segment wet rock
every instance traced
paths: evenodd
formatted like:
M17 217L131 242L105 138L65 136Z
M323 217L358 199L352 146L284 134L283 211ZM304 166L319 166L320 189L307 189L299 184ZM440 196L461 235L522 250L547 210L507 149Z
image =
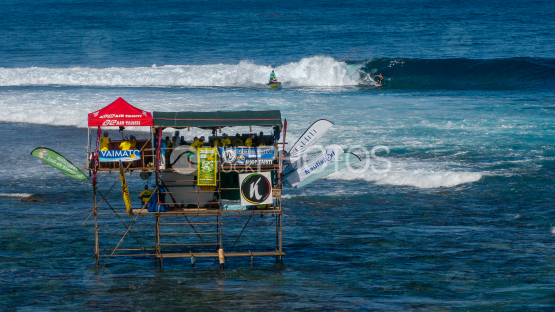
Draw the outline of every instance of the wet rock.
M26 197L21 200L23 202L46 202L45 200L30 198L32 197Z

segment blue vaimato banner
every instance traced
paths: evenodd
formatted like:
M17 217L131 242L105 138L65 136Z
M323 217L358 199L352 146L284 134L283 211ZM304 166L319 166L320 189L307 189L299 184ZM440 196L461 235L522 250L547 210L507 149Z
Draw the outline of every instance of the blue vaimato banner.
M129 162L135 161L141 159L140 150L108 150L104 151L99 151L99 162L112 162L116 161Z
M228 164L253 165L271 165L278 155L277 150L273 147L244 148L239 147L235 148L222 147L220 149L220 153L223 163Z

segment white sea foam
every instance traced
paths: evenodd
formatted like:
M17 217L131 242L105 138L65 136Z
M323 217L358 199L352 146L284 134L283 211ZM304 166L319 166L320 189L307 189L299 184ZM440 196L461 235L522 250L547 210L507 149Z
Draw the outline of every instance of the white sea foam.
M349 76L346 63L337 61L330 57L320 56L315 56L273 68L269 66L255 64L249 61L242 61L238 64L231 65L223 64L199 65L175 65L128 68L41 68L37 67L25 68L0 68L0 86L49 86L53 85L64 86L130 87L250 87L263 86L267 81L271 70L275 70L278 79L285 85L295 87L331 87L356 85L358 80L357 74L350 73L353 78Z
M34 194L22 193L0 193L0 197L10 197L21 198L25 198L33 195Z
M281 198L284 199L289 199L300 196L302 195L285 194L282 194Z
M348 168L339 172L337 172L327 177L327 179L340 180L356 180L370 182L380 185L409 186L426 189L445 187L453 187L462 184L475 182L481 179L484 175L480 172L457 171L446 169L448 164L434 163L433 165L423 162L413 162L393 161L394 165L389 172L383 173L368 166L366 170L352 170Z

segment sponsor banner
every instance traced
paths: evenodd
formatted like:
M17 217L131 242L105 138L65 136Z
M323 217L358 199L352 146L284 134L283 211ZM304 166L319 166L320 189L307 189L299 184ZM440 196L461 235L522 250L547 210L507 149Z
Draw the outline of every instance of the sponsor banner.
M304 164L284 177L286 181L294 187L299 183L303 181L312 175L321 171L329 165L337 161L339 156L344 153L343 149L337 145L330 145L327 149L313 158L309 161Z
M244 148L233 148L221 147L220 151L222 162L225 164L252 165L272 165L274 160L277 158L277 150L273 147Z
M99 164L98 153L100 144L101 134L101 130L100 126L98 126L97 135L96 147L96 151L94 154L94 167L93 171L94 171L93 183L93 187L96 188L97 182L97 172Z
M360 162L360 158L354 154L350 153L345 153L338 156L337 161L327 166L322 170L311 175L305 178L304 180L293 186L298 189L303 187L315 181L323 178L333 173L338 172L344 169L348 166L351 166Z
M38 158L69 176L78 180L87 179L86 175L82 173L80 169L78 168L64 157L51 149L40 147L33 150L30 154Z
M198 148L198 165L197 184L201 186L216 186L217 170L217 148Z
M305 162L304 162L302 158L301 158L291 165L286 167L283 172L284 175L287 175L292 172L303 166ZM342 152L342 148L340 146L333 144L335 145L331 145L325 150L335 150L339 151L340 149ZM327 151L324 151L319 155L311 159L311 161L315 159L322 158L324 153Z
M113 120L107 119L109 120L105 120L102 124L102 126L139 126L141 125L141 121L139 120L135 121L125 120Z
M112 118L142 118L144 114L145 117L146 115L147 117L146 112L143 111L143 115L139 114L130 115L128 114L108 114L102 115L99 117L97 117L103 119ZM92 114L98 114L98 112L96 112Z
M131 213L131 200L129 192L126 181L123 165L121 161L119 163L119 167L120 177L122 185L122 191L123 199L125 203L126 207L126 211L130 217Z
M272 204L273 200L272 193L271 172L259 172L255 173L239 174L240 189L241 195L241 206Z
M279 170L280 173L279 177L280 183L283 183L283 168L284 170L283 163L284 163L283 160L286 153L285 148L285 140L287 129L287 119L284 120L284 124L283 133L284 131L283 140L283 144L281 152L280 150L281 155L280 153Z
M108 150L104 151L99 151L99 158L100 162L112 162L116 161L129 162L135 161L141 159L140 150Z
M299 158L323 136L333 125L329 120L322 119L313 123L298 140L292 147L289 152L289 156L292 162L294 162Z

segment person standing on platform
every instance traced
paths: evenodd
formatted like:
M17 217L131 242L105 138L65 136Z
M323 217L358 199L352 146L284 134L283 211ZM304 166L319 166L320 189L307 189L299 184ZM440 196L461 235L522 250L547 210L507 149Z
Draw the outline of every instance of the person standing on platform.
M251 134L250 137L245 140L245 146L248 147L252 147L254 138L254 134Z
M121 150L130 150L131 146L131 144L128 137L125 137L123 142L121 142L119 146Z
M172 144L174 148L179 147L181 142L180 135L179 137L180 132L179 131L175 131L175 133L172 139Z
M108 138L108 134L110 134L106 131L104 131L103 136L100 141L100 149L101 151L105 151L109 150L109 143L111 143L111 139Z
M137 149L136 144L137 144L136 137L134 135L130 135L130 141L129 141L131 145L130 148L131 150L135 150Z

